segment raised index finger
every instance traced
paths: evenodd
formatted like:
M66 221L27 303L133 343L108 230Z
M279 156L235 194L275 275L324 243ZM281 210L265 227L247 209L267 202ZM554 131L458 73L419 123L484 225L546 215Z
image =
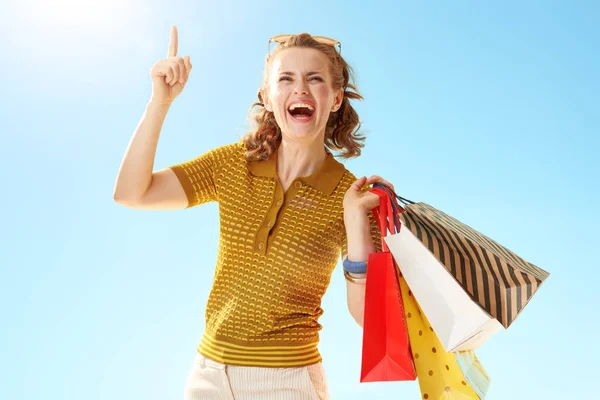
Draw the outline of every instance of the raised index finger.
M178 49L178 33L177 29L175 25L173 25L171 29L170 37L170 41L168 51L168 57L174 57L177 55Z

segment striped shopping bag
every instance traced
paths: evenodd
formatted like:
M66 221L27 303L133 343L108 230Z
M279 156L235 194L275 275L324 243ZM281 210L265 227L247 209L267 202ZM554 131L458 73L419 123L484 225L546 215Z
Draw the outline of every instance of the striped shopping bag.
M506 328L513 322L550 274L546 271L526 261L500 244L443 212L425 203L415 203L398 196L388 187L377 185L386 191L394 201L398 221L401 226L398 233L384 238L416 298L447 350L466 350L475 348L498 329L499 325L492 318ZM467 299L477 304L480 310L467 311ZM402 209L399 205L397 199L405 205ZM461 329L460 324L464 324L466 329ZM462 290L456 291L458 285Z

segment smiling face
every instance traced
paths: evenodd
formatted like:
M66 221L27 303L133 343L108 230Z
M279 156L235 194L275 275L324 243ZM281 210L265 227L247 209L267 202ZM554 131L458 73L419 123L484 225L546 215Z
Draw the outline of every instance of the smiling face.
M307 142L319 139L324 142L325 128L331 112L338 110L343 98L343 89L333 89L332 84L331 65L326 55L317 49L298 47L293 47L277 53L271 63L266 87L263 91L263 96L267 110L273 112L280 128L284 139Z

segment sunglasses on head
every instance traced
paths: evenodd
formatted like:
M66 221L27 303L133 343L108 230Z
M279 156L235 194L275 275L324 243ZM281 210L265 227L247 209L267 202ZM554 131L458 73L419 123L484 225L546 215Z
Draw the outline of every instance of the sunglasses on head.
M315 40L320 43L331 46L335 48L336 44L339 48L337 53L341 54L341 43L335 39L330 37L322 36L310 36ZM280 34L270 38L268 44L268 54L271 54L270 46L271 42L274 42L280 44L284 43L288 40L295 35L291 34Z

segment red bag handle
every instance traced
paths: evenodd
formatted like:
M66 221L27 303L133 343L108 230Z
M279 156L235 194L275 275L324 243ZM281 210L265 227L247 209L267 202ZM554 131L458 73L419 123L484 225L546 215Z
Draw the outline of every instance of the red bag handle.
M394 223L396 227L396 233L398 233L401 227L401 221L399 215L406 210L400 205L396 199L401 199L405 205L406 204L410 205L415 203L403 198L398 196L390 187L385 185L381 183L374 183L373 188L382 190L387 193L392 207L392 211Z
M374 188L369 191L379 196L379 206L372 209L372 211L374 216L378 223L381 232L382 250L384 252L389 252L389 249L384 239L388 231L392 234L396 234L394 222L394 214L391 202L388 194L383 190L378 188Z

